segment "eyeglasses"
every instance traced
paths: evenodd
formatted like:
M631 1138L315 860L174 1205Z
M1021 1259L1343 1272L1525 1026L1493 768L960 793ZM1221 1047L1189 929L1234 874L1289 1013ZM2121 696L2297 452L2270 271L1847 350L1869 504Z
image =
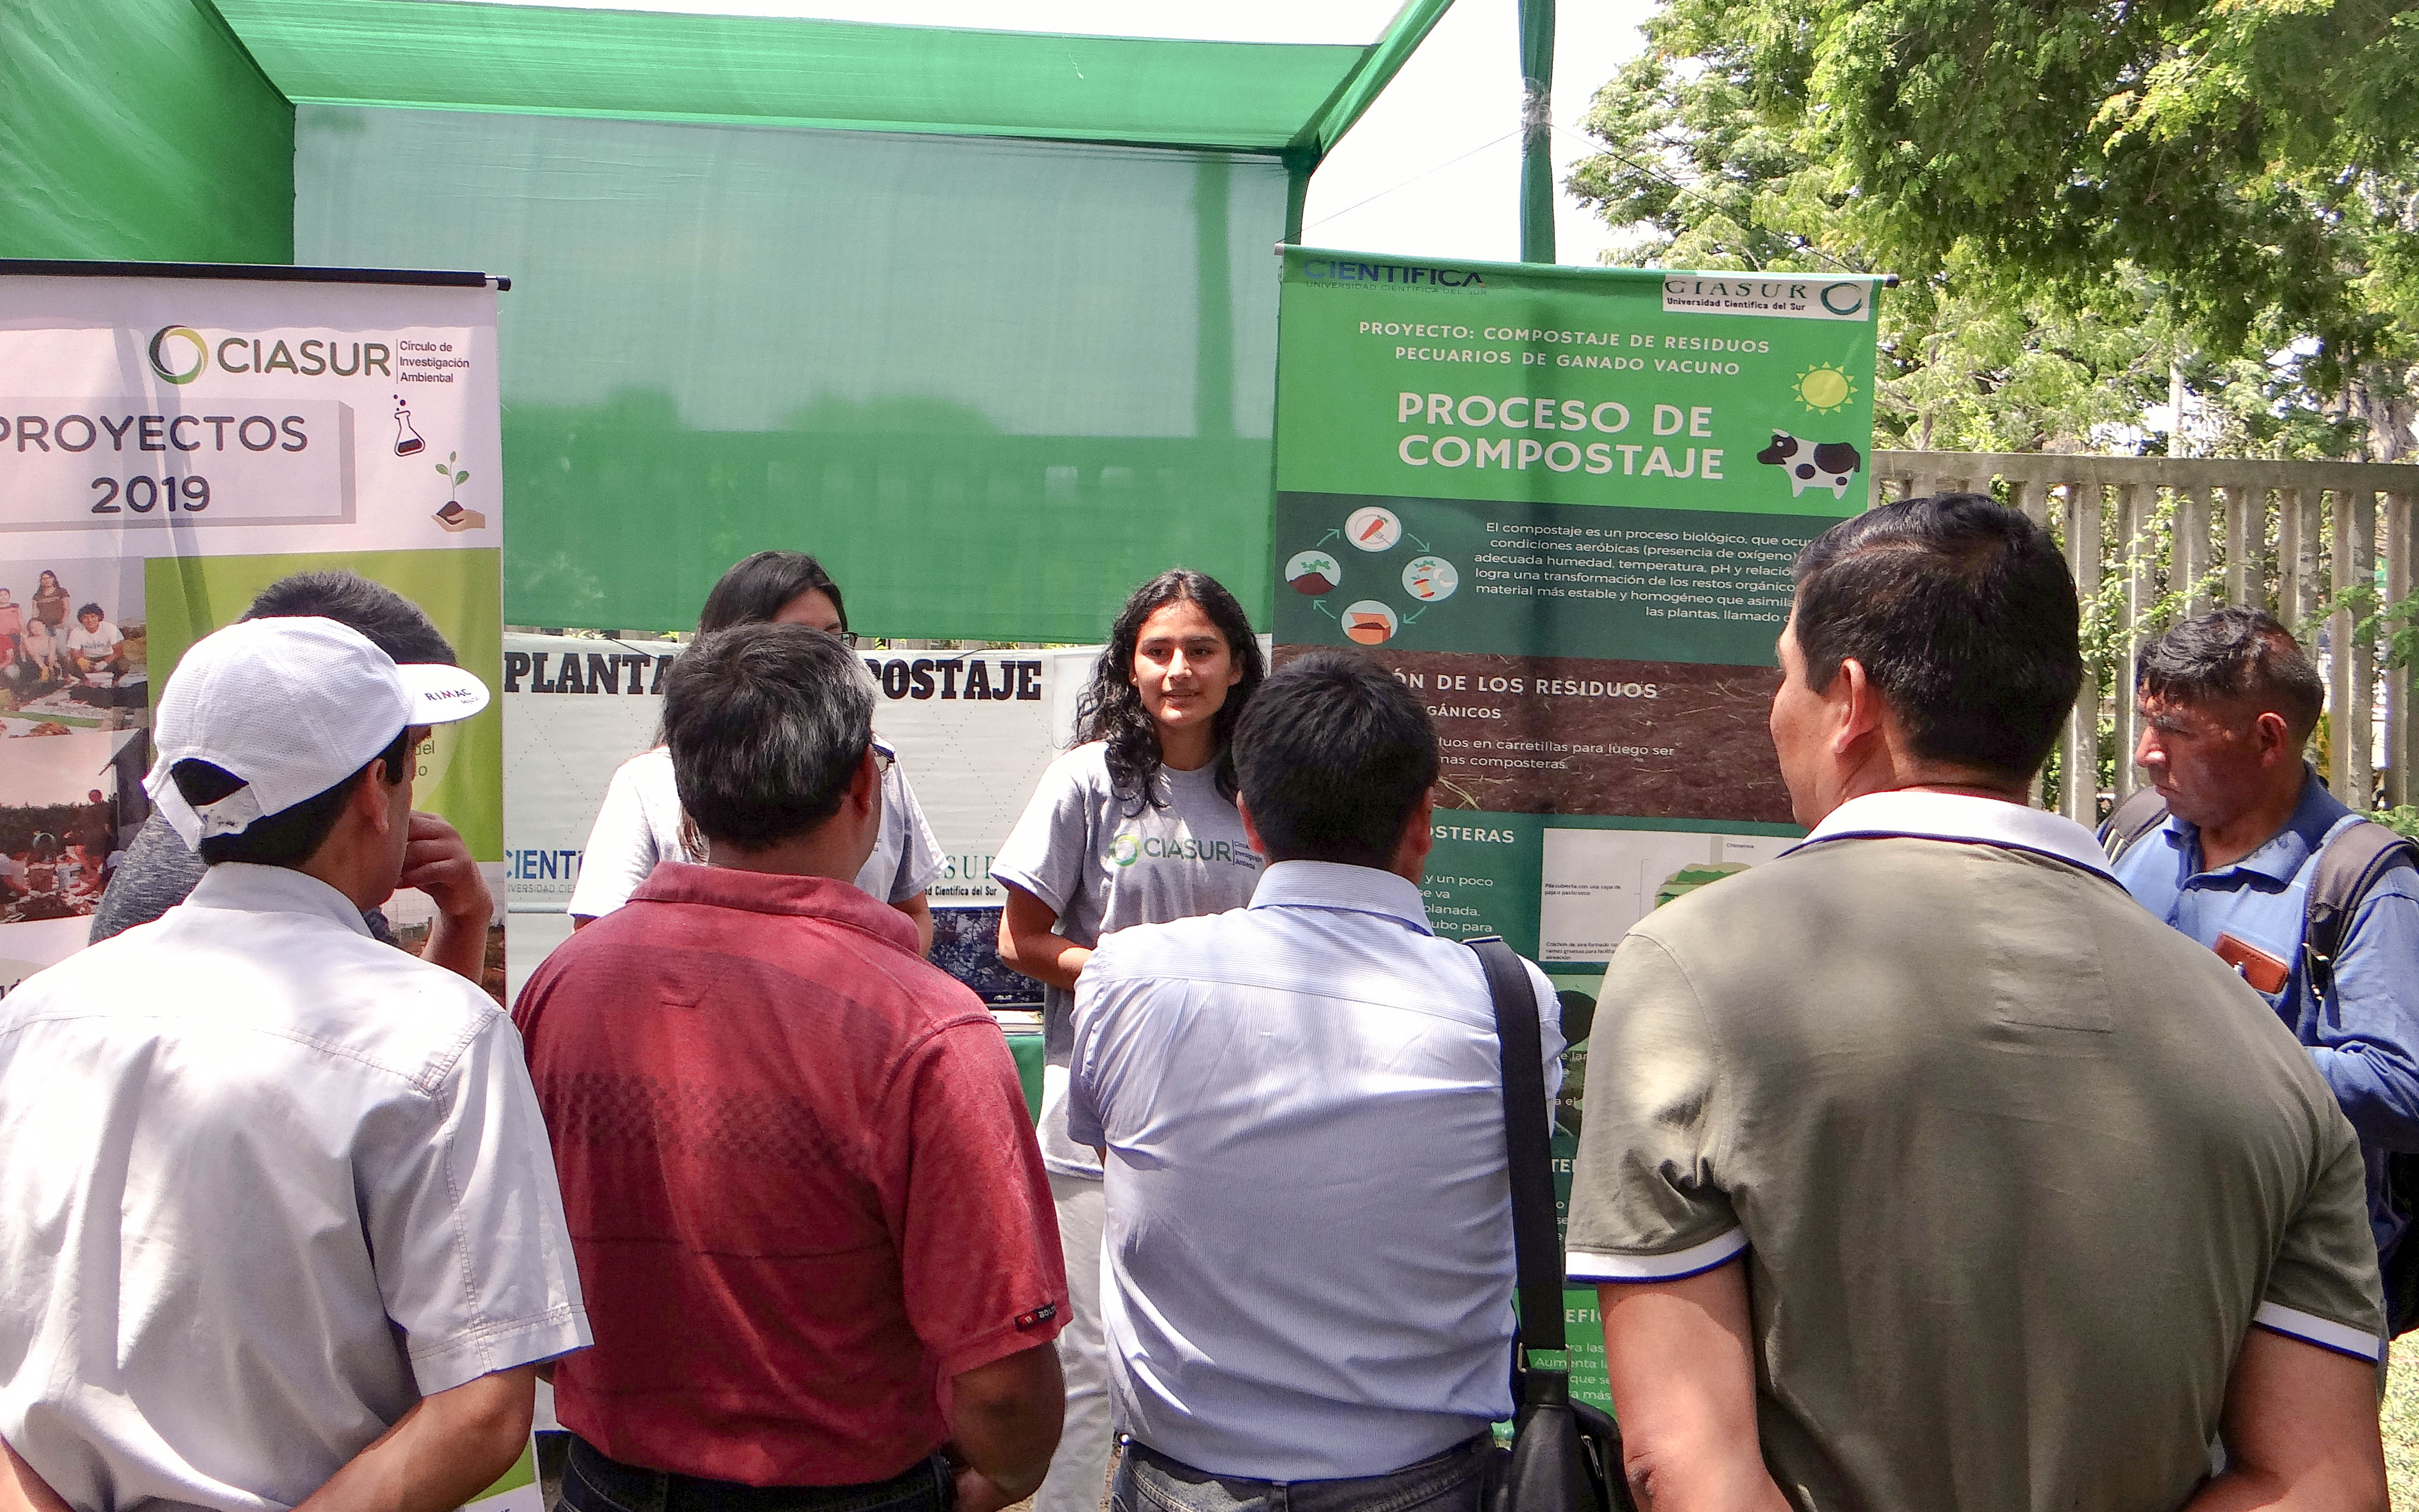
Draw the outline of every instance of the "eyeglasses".
M886 777L896 761L895 753L880 745L870 742L868 748L877 764L878 775Z

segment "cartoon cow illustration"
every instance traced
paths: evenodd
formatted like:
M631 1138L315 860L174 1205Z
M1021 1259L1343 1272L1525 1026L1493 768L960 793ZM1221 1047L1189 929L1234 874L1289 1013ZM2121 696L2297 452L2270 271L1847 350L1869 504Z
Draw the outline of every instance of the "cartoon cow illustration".
M1851 480L1861 467L1861 455L1854 445L1843 441L1810 443L1784 432L1775 430L1771 445L1755 455L1758 462L1785 468L1790 477L1794 499L1810 486L1828 486L1837 498L1843 498Z

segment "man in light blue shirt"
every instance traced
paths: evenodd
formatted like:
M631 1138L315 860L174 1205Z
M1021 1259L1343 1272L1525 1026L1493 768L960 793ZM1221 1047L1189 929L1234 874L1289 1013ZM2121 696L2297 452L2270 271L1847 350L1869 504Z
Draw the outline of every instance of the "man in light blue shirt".
M2149 911L2217 952L2272 1004L2309 1051L2361 1139L2367 1174L2370 1219L2382 1260L2390 1257L2411 1221L2385 1201L2386 1154L2419 1149L2419 875L2407 861L2391 864L2357 903L2324 992L2313 983L2303 942L2309 889L2323 844L2361 818L2327 790L2300 756L2323 706L2323 682L2283 625L2254 609L2229 609L2180 624L2143 649L2136 666L2136 698L2145 726L2135 758L2170 809L2165 821L2122 852L2113 866L2119 879Z
M1130 1441L1111 1493L1116 1506L1240 1507L1272 1501L1296 1512L1333 1512L1417 1504L1435 1512L1476 1512L1491 1422L1508 1416L1515 1267L1500 1063L1491 1001L1476 954L1431 930L1418 887L1431 844L1438 745L1420 702L1373 661L1342 650L1300 657L1264 683L1239 725L1234 745L1245 828L1270 863L1247 909L1123 931L1103 939L1077 987L1068 1120L1075 1141L1103 1147L1106 1211L1102 1286L1116 1418ZM1548 1070L1540 1119L1550 1119L1563 1046L1557 1000L1543 974L1529 966Z

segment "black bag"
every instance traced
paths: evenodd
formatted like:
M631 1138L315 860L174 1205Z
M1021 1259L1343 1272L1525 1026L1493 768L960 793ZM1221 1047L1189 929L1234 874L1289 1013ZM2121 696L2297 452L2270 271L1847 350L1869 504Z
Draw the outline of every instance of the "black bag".
M1608 1413L1570 1398L1564 1323L1563 1250L1557 1233L1539 1020L1532 985L1520 959L1498 936L1468 942L1481 959L1493 1000L1501 1063L1521 1322L1513 1351L1515 1438L1509 1451L1501 1451L1485 1496L1487 1512L1636 1512L1624 1476L1618 1428ZM1551 1356L1563 1363L1550 1365L1531 1356Z

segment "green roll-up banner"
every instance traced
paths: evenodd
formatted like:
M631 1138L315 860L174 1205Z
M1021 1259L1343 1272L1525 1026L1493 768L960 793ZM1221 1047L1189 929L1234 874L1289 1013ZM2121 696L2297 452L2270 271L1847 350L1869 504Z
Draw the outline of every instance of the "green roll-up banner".
M1876 280L1420 262L1288 249L1282 285L1274 545L1279 660L1305 646L1362 644L1425 697L1445 748L1441 801L1427 896L1440 926L1458 934L1499 933L1551 967L1601 965L1615 940L1668 889L1770 855L1795 833L1764 725L1795 550L1835 520L1863 509L1868 497Z
M1433 923L1453 937L1502 934L1556 979L1573 1039L1555 1153L1566 1183L1584 1076L1584 1016L1614 943L1656 903L1779 853L1797 835L1765 726L1796 550L1869 499L1877 280L1433 262L1287 248L1280 301L1273 562L1277 660L1320 646L1361 646L1424 696L1444 748L1439 809L1424 892ZM1576 1391L1605 1401L1595 1298L1568 1295Z

